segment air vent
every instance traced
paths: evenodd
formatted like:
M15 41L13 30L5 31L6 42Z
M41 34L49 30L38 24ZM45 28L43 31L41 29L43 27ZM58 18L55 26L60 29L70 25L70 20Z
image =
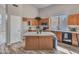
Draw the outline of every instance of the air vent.
M18 5L14 4L13 5L14 7L18 7Z

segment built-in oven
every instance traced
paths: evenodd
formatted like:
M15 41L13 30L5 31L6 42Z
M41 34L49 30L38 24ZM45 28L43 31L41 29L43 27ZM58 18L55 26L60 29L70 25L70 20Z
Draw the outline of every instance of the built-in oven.
M62 32L62 42L70 45L72 44L72 33L64 32Z

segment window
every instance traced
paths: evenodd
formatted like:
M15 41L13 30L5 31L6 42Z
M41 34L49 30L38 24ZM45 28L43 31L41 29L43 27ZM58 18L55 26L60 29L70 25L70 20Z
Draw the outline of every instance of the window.
M51 28L54 30L58 30L58 16L55 16L51 17Z
M55 16L52 16L51 19L51 28L54 30L66 30L67 28L67 15L59 15Z
M67 15L61 15L59 16L60 20L60 25L59 23L60 27L59 25L60 30L67 30Z

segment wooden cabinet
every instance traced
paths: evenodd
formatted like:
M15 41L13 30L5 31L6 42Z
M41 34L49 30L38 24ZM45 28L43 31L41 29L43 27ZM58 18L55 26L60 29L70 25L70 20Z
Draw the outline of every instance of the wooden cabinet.
M26 37L25 41L25 45L26 45L25 49L38 49L38 37L30 36L31 37Z
M32 36L33 46L34 49L38 49L39 48L38 45L39 41L38 43L38 37L33 38Z
M36 19L32 18L27 18L23 17L23 21L27 26L30 25L31 25L31 27L30 32L31 30L35 32L36 30L35 26L36 28L36 26L45 24L47 25L42 27L45 28L46 31L49 31L50 29L50 25L49 21L50 23L49 18L43 18L38 22ZM30 28L30 27L29 26L29 28Z
M24 20L21 21L26 22L27 20L27 19L23 17L22 19Z
M76 19L76 15L71 15L69 16L68 17L68 25L76 25L77 24Z
M79 25L79 14L75 14L73 15L69 15L68 20L68 25Z
M79 17L78 15L77 24L79 27Z
M48 23L49 26L49 18L43 18L43 19L39 21L39 25L41 25L43 23Z
M27 38L26 36L25 43L25 49L26 49L33 50L31 49L36 50L47 50L51 49L49 50L53 49L53 40L52 36L28 36Z
M74 46L78 46L78 40L77 33L71 33L72 35L72 45ZM58 32L57 30L56 35L57 37L59 42L62 42L62 34L63 36L62 32Z
M79 25L79 14L77 14L77 19L76 22L77 20L77 25Z
M57 37L59 42L62 42L62 32L58 32L57 30L56 35Z
M51 49L53 48L53 43L52 45L53 40L52 37L45 36L47 37L42 36L41 38L40 36L38 42L39 40L39 49L48 49L46 50Z
M32 21L32 25L35 26L39 25L38 24L37 20L33 19L34 20L30 20Z
M72 33L72 45L74 46L78 46L77 34L76 33Z
M48 23L48 27L49 25L49 18L42 18L39 22L39 23L38 23L38 22L36 19L32 18L27 18L23 17L23 22L28 22L26 23L30 22L32 24L30 25L37 26L39 24L39 25L41 25L43 23Z

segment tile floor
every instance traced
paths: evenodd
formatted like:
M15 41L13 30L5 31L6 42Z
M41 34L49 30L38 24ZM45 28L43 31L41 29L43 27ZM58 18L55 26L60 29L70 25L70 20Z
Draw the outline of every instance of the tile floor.
M18 42L9 46L7 46L4 44L0 46L0 54L78 54L79 52L79 48L78 47L74 47L63 43L58 43L58 45L57 49L49 50L26 50L23 48L23 44L22 43L24 42Z

